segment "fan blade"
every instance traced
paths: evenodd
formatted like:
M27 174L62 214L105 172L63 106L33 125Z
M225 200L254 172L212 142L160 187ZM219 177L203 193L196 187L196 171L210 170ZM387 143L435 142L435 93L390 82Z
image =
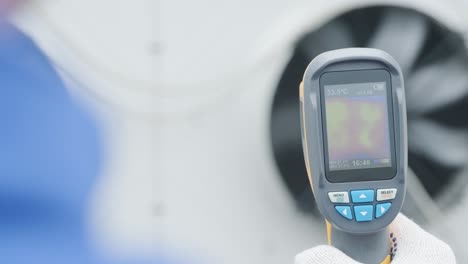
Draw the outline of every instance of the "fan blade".
M408 73L415 62L424 44L428 30L428 22L423 16L406 10L394 9L386 13L380 23L375 32L376 32L370 40L368 46L374 48L380 49L385 51L392 55L400 65L404 74Z
M330 50L350 47L354 47L354 41L351 30L350 30L348 25L342 21L338 20L325 25L315 32L316 33L306 35L299 43L298 49L299 49L310 59L312 59L320 53Z
M428 157L436 161L442 165L453 167L462 167L466 165L468 160L468 140L467 131L463 130L457 130L442 126L434 122L425 120L415 120L410 123L408 127L408 142L409 146L415 153L419 153Z
M410 78L407 83L408 88L406 92L407 98L407 110L413 114L423 114L441 108L458 100L468 95L468 67L461 58L457 56L446 60L442 63L432 64L416 71Z
M408 168L407 179L407 185L410 192L407 192L407 196L405 198L405 202L402 209L402 212L413 217L417 220L424 223L434 218L440 210L424 187L420 180L411 168Z

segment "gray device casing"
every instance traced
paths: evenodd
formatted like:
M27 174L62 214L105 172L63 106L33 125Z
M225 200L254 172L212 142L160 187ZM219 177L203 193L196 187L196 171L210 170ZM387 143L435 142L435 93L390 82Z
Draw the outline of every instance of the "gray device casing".
M314 58L307 68L303 78L303 94L301 94L301 126L304 155L314 195L319 211L333 227L332 240L338 243L352 243L356 235L373 240L383 240L381 235L376 238L371 238L374 234L385 233L385 242L388 247L388 233L385 228L392 222L401 209L406 191L407 159L407 138L405 92L402 72L397 62L388 54L381 50L366 48L346 48L323 53ZM393 116L393 123L395 138L396 174L394 178L387 180L333 183L328 181L325 175L324 146L324 137L322 129L322 115L320 85L320 76L326 72L365 70L372 70L374 69L385 69L390 73ZM376 189L397 188L397 193L389 210L381 217L368 222L359 222L347 219L338 214L329 199L328 192L370 189ZM374 261L368 258L359 257L361 261ZM359 250L360 245L349 246ZM374 208L377 203L374 198L372 204ZM373 246L382 242L374 241ZM350 207L354 205L350 199Z

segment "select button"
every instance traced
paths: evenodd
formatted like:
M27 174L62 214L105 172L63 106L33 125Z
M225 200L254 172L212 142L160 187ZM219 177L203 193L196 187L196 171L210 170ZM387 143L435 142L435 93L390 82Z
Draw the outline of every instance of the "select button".
M377 201L394 200L396 196L397 190L396 188L391 188L387 189L378 189L377 192Z

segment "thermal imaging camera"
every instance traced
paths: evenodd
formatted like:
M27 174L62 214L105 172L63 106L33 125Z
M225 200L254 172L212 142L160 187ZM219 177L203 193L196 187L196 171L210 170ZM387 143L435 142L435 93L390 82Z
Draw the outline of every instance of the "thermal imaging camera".
M306 167L317 206L327 223L328 242L356 260L365 263L390 263L390 236L389 225L395 218L401 209L406 190L407 160L407 137L405 95L403 77L399 64L388 54L381 50L365 48L348 48L326 52L319 55L310 63L305 72L300 88L300 106L303 147Z

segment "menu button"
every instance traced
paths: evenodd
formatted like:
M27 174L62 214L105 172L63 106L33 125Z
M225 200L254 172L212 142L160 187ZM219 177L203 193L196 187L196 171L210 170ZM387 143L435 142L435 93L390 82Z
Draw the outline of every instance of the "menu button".
M332 203L349 203L349 197L348 192L344 191L345 192L329 192L328 194L329 198Z

